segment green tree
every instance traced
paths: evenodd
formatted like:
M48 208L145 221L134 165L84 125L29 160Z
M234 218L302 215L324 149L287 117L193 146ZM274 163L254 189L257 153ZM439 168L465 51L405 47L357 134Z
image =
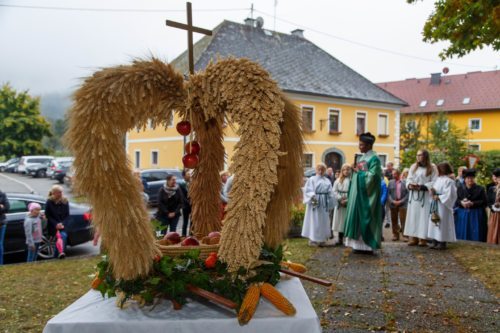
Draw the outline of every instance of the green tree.
M492 150L490 151L478 152L474 152L474 156L475 155L479 157L479 161L476 167L477 171L478 171L477 175L476 180L479 184L484 186L488 184L492 181L491 179L492 173L494 169L500 167L500 150Z
M446 161L450 163L455 169L459 166L463 164L463 158L468 154L468 149L466 141L467 137L467 130L458 128L455 124L449 122L447 115L443 112L440 112L433 116L428 128L429 138L428 148L432 156L433 161L437 164L437 163Z
M423 29L423 40L427 42L434 43L441 41L449 41L450 45L439 54L442 60L456 56L461 57L478 48L482 49L485 46L490 46L495 50L500 50L500 1L496 0L439 0L435 2L435 9L426 22ZM408 3L413 3L419 0L407 0Z
M50 125L40 114L40 103L38 98L34 98L29 95L27 91L18 93L8 84L4 84L0 89L0 154L8 157L13 156L40 154L45 154L50 151L42 145L42 138L45 136L51 136Z
M43 145L49 148L50 150L62 152L65 148L62 140L67 129L68 122L66 118L63 119L51 120L51 130L54 135L50 137L45 137L43 141Z
M401 161L400 166L403 168L411 166L412 163L414 163L416 154L419 149L428 147L426 142L421 136L421 121L414 116L405 116L401 118L400 125L401 131L400 136Z

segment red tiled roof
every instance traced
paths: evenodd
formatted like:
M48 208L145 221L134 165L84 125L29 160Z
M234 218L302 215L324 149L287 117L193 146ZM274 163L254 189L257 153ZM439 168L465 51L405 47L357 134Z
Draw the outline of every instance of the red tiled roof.
M495 71L481 72L472 72L464 74L450 75L441 76L440 83L431 85L431 77L419 79L412 78L401 81L378 83L377 85L410 104L400 110L404 113L422 113L442 111L448 112L453 111L500 109L500 70ZM445 101L441 106L437 106L436 102L441 99ZM463 104L464 98L470 98L469 104ZM425 100L427 102L425 107L420 107L421 102Z

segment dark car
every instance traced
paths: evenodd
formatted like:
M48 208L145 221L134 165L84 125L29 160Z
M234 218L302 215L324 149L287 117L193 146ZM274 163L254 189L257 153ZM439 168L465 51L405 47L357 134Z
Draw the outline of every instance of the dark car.
M182 171L175 169L148 169L140 172L142 182L144 186L144 191L149 197L148 203L151 205L156 205L158 201L158 193L160 188L165 184L167 174L173 174L177 179L177 183L180 184L184 182L182 175Z
M20 160L19 158L17 161L11 162L3 167L3 170L4 172L15 173L17 172L17 168L19 164Z
M8 168L12 166L17 163L19 163L20 159L21 158L12 158L5 162L0 163L0 172L6 172Z
M47 171L49 167L49 163L35 163L37 164L33 164L26 167L26 174L36 178L45 178L47 175Z
M59 183L63 184L64 183L64 179L68 170L71 168L73 162L69 161L65 162L60 162L58 165L53 171L51 178L56 179Z
M32 202L38 202L42 207L44 212L46 200L44 197L38 195L17 193L7 193L7 197L10 205L10 209L6 216L7 225L4 243L4 254L7 255L26 251L25 235L23 222L28 212L28 204ZM65 225L65 230L68 234L67 245L74 246L87 242L93 239L93 228L91 222L91 216L89 207L70 203L70 215L69 219ZM44 234L40 250L39 256L43 258L52 258L54 255L54 242L49 240L45 223L44 224Z

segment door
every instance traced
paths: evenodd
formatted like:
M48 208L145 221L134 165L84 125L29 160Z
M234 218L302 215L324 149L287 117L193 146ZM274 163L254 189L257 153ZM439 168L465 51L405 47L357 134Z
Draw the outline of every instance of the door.
M342 162L342 157L339 153L333 152L329 152L325 157L325 163L327 167L331 167L334 171L340 170L342 166L343 160Z

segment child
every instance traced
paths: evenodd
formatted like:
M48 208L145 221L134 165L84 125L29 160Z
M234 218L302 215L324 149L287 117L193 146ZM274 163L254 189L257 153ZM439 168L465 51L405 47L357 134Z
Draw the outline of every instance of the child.
M40 204L36 203L29 203L28 208L29 212L24 221L24 227L26 239L26 243L28 248L27 262L31 262L36 261L40 244L42 241L42 226L41 219L44 217L40 214L41 208Z

